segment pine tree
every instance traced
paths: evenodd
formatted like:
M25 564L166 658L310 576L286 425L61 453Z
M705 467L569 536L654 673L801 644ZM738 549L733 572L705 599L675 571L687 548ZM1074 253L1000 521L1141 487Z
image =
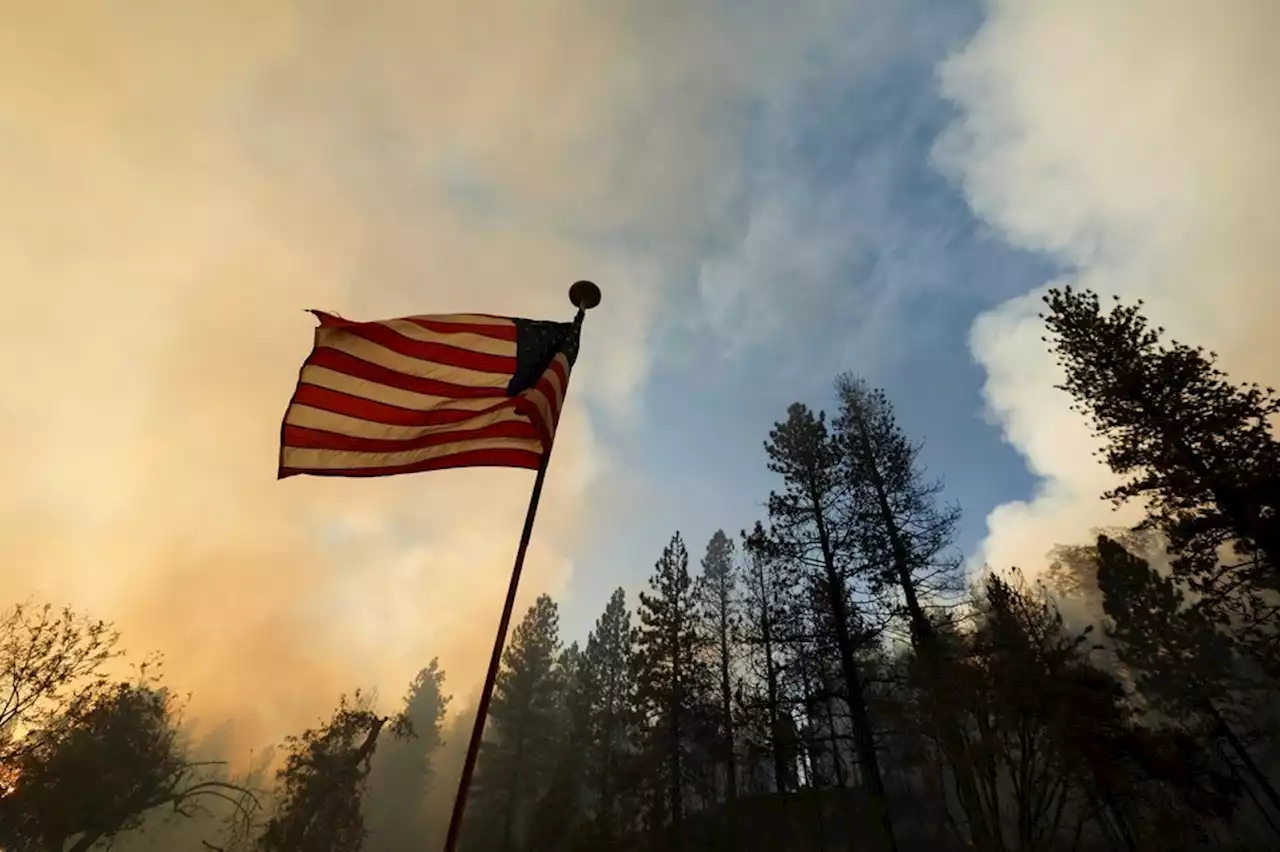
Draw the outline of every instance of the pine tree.
M835 382L841 407L835 425L835 440L843 455L857 513L852 526L862 558L875 568L878 587L897 588L915 645L926 642L933 631L926 607L958 597L964 590L961 562L952 549L960 514L959 507L939 505L942 482L926 482L919 461L920 445L911 442L898 426L892 405L882 390L869 388L864 382L846 373Z
M385 743L375 753L369 778L368 809L369 837L365 847L368 852L392 852L410 847L419 842L427 829L425 821L425 800L434 772L434 756L443 743L441 732L449 697L443 693L444 674L436 658L414 677L404 698L402 714L410 725L410 736Z
M1054 835L1064 806L1073 792L1070 783L1084 769L1063 750L1065 728L1079 721L1066 712L1073 665L1078 664L1081 639L1066 632L1060 613L1045 596L995 575L988 575L976 606L979 615L962 666L962 684L969 700L965 709L974 717L979 768L977 775L983 793L984 823L991 827L984 848L1041 848ZM1004 837L1011 830L1014 842L1006 844Z
M1242 622L1253 629L1251 641L1261 660L1279 673L1280 665L1265 638L1278 628L1275 608L1266 605L1266 596L1280 589L1280 447L1274 437L1270 420L1280 411L1280 400L1271 388L1233 385L1215 365L1216 355L1176 342L1162 343L1163 328L1152 329L1137 305L1117 304L1104 313L1096 293L1051 289L1045 298L1051 343L1067 376L1063 386L1106 442L1105 461L1125 481L1106 495L1117 502L1143 500L1150 524L1167 536L1176 571L1222 612L1216 620Z
M525 848L545 852L568 849L573 844L583 814L584 796L584 778L587 756L582 746L589 734L590 685L586 675L585 658L577 643L573 642L562 651L556 665L555 678L558 695L554 725L554 768L544 793L533 810Z
M551 783L557 756L557 725L561 693L557 665L560 649L557 605L548 595L541 595L514 630L505 652L495 686L477 769L474 804L468 807L468 827L463 833L470 845L509 852L517 847L519 836L531 807Z
M1043 588L1033 590L992 575L987 579L966 661L966 684L973 699L970 711L979 721L984 790L994 826L1007 825L1014 833L1013 849L1044 848L1056 835L1069 800L1085 801L1096 823L1115 848L1130 850L1187 848L1208 821L1230 811L1221 795L1224 779L1208 765L1202 748L1196 748L1179 732L1138 726L1124 690L1113 674L1091 665L1087 655L1092 626L1078 633L1067 630L1063 618Z
M1107 536L1099 536L1094 556L1104 611L1110 621L1107 633L1118 642L1120 658L1135 670L1137 689L1174 718L1202 712L1206 701L1221 700L1228 691L1227 679L1233 666L1230 648L1199 609L1190 606L1174 578L1160 575L1144 560L1134 556Z
M1104 616L1102 594L1097 582L1098 552L1097 544L1057 544L1049 552L1050 563L1043 581L1060 601L1073 600L1075 610L1082 610L1095 621ZM1130 552L1141 553L1153 553L1164 550L1165 540L1159 530L1112 526L1095 529Z
M309 730L288 740L288 758L277 774L279 802L275 815L268 822L259 841L261 852L358 852L365 839L362 802L371 762L384 727L390 722L392 732L402 737L407 734L408 724L404 717L381 717L369 710L358 692L350 704L344 695L332 719L321 728Z
M893 407L883 391L875 389L848 373L835 382L841 409L835 424L835 441L842 453L854 510L850 526L860 554L873 567L876 590L891 590L899 597L913 647L923 669L923 699L930 712L943 750L955 771L955 784L975 844L981 848L991 843L992 827L988 825L979 795L968 740L959 729L948 691L955 680L927 607L951 603L964 589L963 565L952 549L960 514L959 507L939 505L942 483L925 481L919 461L920 445L911 442L898 426Z
M1159 575L1147 562L1127 552L1120 544L1103 535L1097 541L1097 575L1105 612L1110 621L1109 635L1118 642L1120 658L1135 671L1138 688L1174 718L1203 718L1212 734L1225 739L1276 811L1280 814L1280 794L1257 764L1227 718L1235 689L1240 683L1229 641L1216 631L1200 607L1189 604L1173 578Z
M849 576L856 556L855 543L845 522L851 514L848 474L838 445L831 439L823 414L816 416L798 402L789 408L787 421L775 424L766 443L770 470L782 476L785 490L769 495L769 514L775 537L774 545L781 555L815 572L830 613L852 720L856 747L866 786L883 828L885 849L896 852L897 845L889 812L871 723L867 713L863 681L855 655L854 615L850 610L848 590Z
M661 835L663 824L669 824L672 849L683 849L686 790L696 775L692 760L696 731L702 719L710 674L706 665L707 638L700 632L686 548L678 532L664 549L650 580L650 592L640 592L639 621L634 640L637 678L637 701L645 726L648 776L658 789L653 790L649 819L650 829Z
M718 746L717 762L722 765L725 776L727 797L731 802L738 797L735 725L733 710L733 685L731 675L734 653L734 635L738 627L737 585L738 579L734 564L735 555L733 542L719 529L709 541L702 563L703 572L696 586L699 614L703 623L702 631L709 639L716 677L714 689L718 712L716 720Z
M594 800L593 838L595 848L612 849L619 843L627 822L624 816L623 802L627 764L635 748L632 712L635 690L632 674L633 641L630 616L623 589L619 588L613 594L588 638L583 660L583 685L587 708L587 732L582 744L589 753L586 770L587 782Z
M740 699L748 719L758 720L764 746L772 762L774 791L784 793L795 787L795 738L785 689L782 651L786 639L787 601L791 584L783 571L781 562L771 556L767 532L758 521L750 534L743 533L746 564L743 579L739 639L746 649L748 670L754 675L750 698Z

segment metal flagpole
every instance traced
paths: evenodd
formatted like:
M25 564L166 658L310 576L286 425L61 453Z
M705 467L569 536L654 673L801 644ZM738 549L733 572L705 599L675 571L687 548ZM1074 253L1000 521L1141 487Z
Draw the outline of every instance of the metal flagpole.
M470 786L510 622L523 565L533 528L552 448L549 444L543 453L531 494L526 516L490 661L456 795L445 845L444 852L455 852ZM601 299L600 289L591 281L578 281L570 288L569 299L579 309L575 321L580 325L586 311L598 305Z

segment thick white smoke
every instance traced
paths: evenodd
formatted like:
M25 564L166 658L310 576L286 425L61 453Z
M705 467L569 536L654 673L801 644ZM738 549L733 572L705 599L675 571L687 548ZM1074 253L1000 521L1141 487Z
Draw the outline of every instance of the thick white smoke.
M1275 206L1280 193L1280 49L1280 4L1267 0L1208 3L1180 0L1116 3L1099 0L996 0L972 43L941 66L941 85L963 114L938 143L937 162L960 181L975 212L1016 244L1054 254L1070 271L1062 282L1147 301L1149 317L1174 337L1218 351L1223 367L1240 381L1280 381L1280 219ZM1041 482L1034 498L995 509L979 559L991 565L1040 570L1052 545L1088 539L1091 527L1124 520L1097 498L1111 480L1088 452L1095 446L1080 416L1069 411L1066 395L1051 389L1058 376L1041 339L1037 292L1004 304L974 323L972 351L988 373L985 391L990 410Z

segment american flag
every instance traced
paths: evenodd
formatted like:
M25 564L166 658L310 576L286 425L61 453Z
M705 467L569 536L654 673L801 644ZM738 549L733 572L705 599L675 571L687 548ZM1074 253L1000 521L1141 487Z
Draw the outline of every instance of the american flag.
M382 476L449 468L487 466L537 469L552 443L580 338L581 314L572 324L475 314L417 316L374 322L355 322L314 310L319 322L312 351L303 366L283 422L278 478L302 474L357 477Z

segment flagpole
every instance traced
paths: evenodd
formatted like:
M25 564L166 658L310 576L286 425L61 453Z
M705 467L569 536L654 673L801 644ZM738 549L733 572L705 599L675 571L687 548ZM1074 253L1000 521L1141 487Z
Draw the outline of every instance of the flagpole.
M513 610L521 573L536 517L552 447L548 445L543 453L535 479L492 652L486 677L460 778L445 845L444 852L455 852L470 787ZM581 324L586 311L598 305L601 299L600 289L591 281L578 281L570 288L569 299L579 309L574 323Z

